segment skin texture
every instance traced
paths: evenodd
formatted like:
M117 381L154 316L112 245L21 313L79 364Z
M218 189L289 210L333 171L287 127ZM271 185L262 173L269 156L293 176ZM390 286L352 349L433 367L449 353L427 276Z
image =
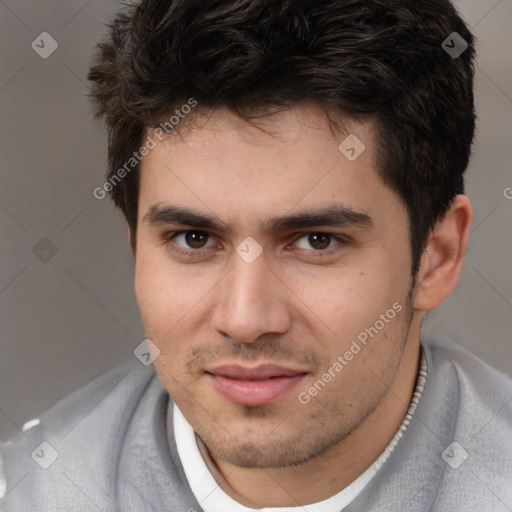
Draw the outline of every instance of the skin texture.
M295 506L324 500L343 489L373 463L394 436L408 408L415 383L419 358L419 335L422 311L433 309L451 293L459 277L472 218L471 206L466 196L457 196L449 212L433 231L422 259L414 291L410 271L412 262L406 208L396 193L384 185L376 170L372 126L344 119L345 123L367 148L353 163L337 149L348 133L335 139L322 112L313 105L302 105L261 119L258 130L224 109L215 110L184 137L171 136L151 150L142 162L137 233L135 287L147 336L161 351L154 364L169 393L201 439L203 456L217 481L229 495L248 507ZM250 368L262 363L275 363L307 373L298 384L272 403L254 408L232 403L215 389L206 370L214 365L235 363ZM339 204L369 216L372 222L362 225L324 226L271 231L264 224L268 219ZM195 234L199 244L176 232L199 229L186 224L150 223L144 219L153 205L185 207L220 220L231 230L202 229L208 236ZM357 336L378 321L395 303L400 309L339 371L332 371L333 364L349 350ZM250 236L262 248L262 254L249 264L236 250ZM305 404L298 400L331 368L331 380ZM314 241L308 235L317 232L334 235Z

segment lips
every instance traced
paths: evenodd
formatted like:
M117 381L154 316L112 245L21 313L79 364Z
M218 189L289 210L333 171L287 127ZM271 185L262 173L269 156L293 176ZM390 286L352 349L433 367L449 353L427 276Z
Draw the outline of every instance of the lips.
M235 365L224 365L215 367L206 371L208 377L217 391L234 404L249 406L260 406L267 405L276 401L283 395L297 385L307 373L303 370L293 369L271 364L263 364L252 368Z
M263 380L271 378L284 377L290 377L305 373L304 371L290 369L276 365L270 364L265 364L252 368L248 368L235 365L227 365L216 367L207 372L214 374L234 379L245 380Z

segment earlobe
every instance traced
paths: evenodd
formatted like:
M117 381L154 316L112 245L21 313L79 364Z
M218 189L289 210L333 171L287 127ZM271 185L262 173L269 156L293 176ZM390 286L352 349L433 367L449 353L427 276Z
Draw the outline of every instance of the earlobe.
M421 258L413 304L415 309L423 311L429 311L440 305L454 290L458 281L463 265L471 226L473 218L473 211L469 198L464 195L457 195L452 202L448 211L432 230L427 244Z

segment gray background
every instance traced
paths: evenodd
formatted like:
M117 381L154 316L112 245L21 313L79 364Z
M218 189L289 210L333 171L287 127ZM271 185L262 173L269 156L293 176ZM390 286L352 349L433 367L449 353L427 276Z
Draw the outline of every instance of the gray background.
M2 182L0 194L1 265L0 274L0 441L9 438L27 421L62 397L119 362L134 357L133 351L145 337L133 290L133 263L127 240L127 230L119 212L114 211L109 199L95 200L91 191L101 184L106 165L106 136L100 122L92 122L87 96L86 76L94 45L106 31L105 24L119 7L118 2L94 0L0 0L0 135ZM504 190L512 185L512 80L510 54L512 43L512 0L459 0L456 4L476 35L478 58L475 93L479 123L474 154L467 176L467 192L474 204L475 221L465 267L457 291L438 309L426 316L423 324L444 333L495 366L512 375L512 273L510 267L512 251L512 200L505 199ZM42 32L47 32L58 42L59 48L47 60L40 57L30 46ZM57 251L53 256L49 242L40 239L48 238ZM45 249L47 262L38 259Z

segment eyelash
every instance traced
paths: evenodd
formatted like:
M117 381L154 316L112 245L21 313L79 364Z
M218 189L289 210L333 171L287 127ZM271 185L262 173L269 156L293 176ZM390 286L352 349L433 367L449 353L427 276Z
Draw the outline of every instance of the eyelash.
M174 241L172 240L179 235L189 233L198 233L205 234L210 237L212 236L210 234L204 231L198 230L184 230L176 232L171 232L164 235L164 245L169 246L170 243ZM203 249L186 249L180 246L174 242L174 246L172 250L186 256L196 256L208 251L211 248Z
M205 231L199 230L183 230L181 231L171 232L164 234L164 245L168 247L171 242L175 245L170 249L185 256L195 256L202 255L214 246L201 249L185 249L172 240L181 234L194 233L204 234L211 238L211 234ZM322 231L312 231L303 233L294 240L293 245L299 240L314 234L327 236L338 242L335 246L322 250L301 250L317 257L322 257L326 255L331 255L332 253L341 250L340 245L345 245L349 242L345 237Z

